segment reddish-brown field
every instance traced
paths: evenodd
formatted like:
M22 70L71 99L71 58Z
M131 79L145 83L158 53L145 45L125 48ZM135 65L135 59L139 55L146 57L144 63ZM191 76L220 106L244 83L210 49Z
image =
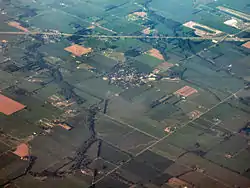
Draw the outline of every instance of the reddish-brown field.
M173 177L174 178L169 179L167 183L169 185L171 185L169 186L176 188L174 187L178 188L176 187L181 187L185 188L186 187L187 188L192 186L190 185L186 182L177 178Z
M0 94L0 112L4 113L6 115L10 115L25 108L25 106L5 96Z
M27 144L23 143L19 145L18 145L16 149L13 153L20 157L21 158L23 158L29 156L29 148Z
M64 50L65 50L72 53L73 55L81 57L80 56L90 53L92 50L91 48L86 48L82 46L75 44L74 45L64 48Z
M13 21L9 22L8 21L8 25L16 28L25 32L29 32L29 30L28 29L23 27L23 26L20 25L20 23Z
M162 54L161 55L160 51L154 48L152 48L152 49L148 51L149 55L161 60L164 60L164 58Z
M166 62L159 64L156 68L160 70L166 70L174 66L173 64Z
M250 41L247 42L242 45L242 46L247 48L250 49Z

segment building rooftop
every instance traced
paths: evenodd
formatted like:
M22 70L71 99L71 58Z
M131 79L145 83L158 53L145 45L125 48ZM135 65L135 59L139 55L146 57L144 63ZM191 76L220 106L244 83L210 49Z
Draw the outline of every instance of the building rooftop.
M197 90L189 86L184 86L184 87L176 91L175 94L177 94L182 96L187 97L193 94L199 92Z
M147 13L145 12L134 12L133 14L140 17L146 17L147 15Z

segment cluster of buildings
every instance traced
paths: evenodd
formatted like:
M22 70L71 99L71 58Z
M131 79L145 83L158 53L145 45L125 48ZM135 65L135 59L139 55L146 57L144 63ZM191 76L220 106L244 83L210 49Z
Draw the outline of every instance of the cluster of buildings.
M45 44L51 43L55 43L61 41L62 37L61 33L57 30L50 29L46 29L44 30L36 32L38 33L42 33L38 35L36 35L36 39L40 40L41 41Z
M39 120L39 124L42 129L49 130L53 128L54 127L59 126L65 129L65 130L69 130L68 131L72 129L72 126L71 126L63 120L59 119L61 120L58 119L54 120L50 120L46 118L42 118L44 119Z
M242 20L235 17L233 17L230 19L225 21L224 24L235 28L238 29L245 29L250 26L250 23L247 23Z
M45 80L44 78L47 73L48 75L49 69L44 68L46 69L41 69L36 71L34 75L29 76L26 78L25 78L28 82L37 83L44 84Z
M194 30L194 33L198 36L206 38L207 37L215 37L220 36L224 34L222 31L212 28L202 24L194 22L195 21L190 21L183 24L183 26L184 26Z
M62 110L63 110L64 113L61 116L61 118L66 119L70 118L68 117L73 117L77 115L79 111L78 111L76 103L74 100L67 100L63 97L55 94L51 96L50 96L47 101L49 103L53 106Z
M149 74L141 72L137 72L139 71L137 69L126 64L118 64L114 66L112 70L103 77L104 80L108 80L110 84L113 84L125 89L127 89L131 87L134 87L142 85L148 82L149 81L153 81L161 78L159 76L155 74Z
M140 12L134 12L128 15L127 17L128 21L135 21L140 19L144 20L147 19L147 13L142 11Z
M57 95L53 95L48 98L48 102L57 108L61 109L65 109L65 108L70 106L74 104L75 103L74 101L66 100L62 97Z

